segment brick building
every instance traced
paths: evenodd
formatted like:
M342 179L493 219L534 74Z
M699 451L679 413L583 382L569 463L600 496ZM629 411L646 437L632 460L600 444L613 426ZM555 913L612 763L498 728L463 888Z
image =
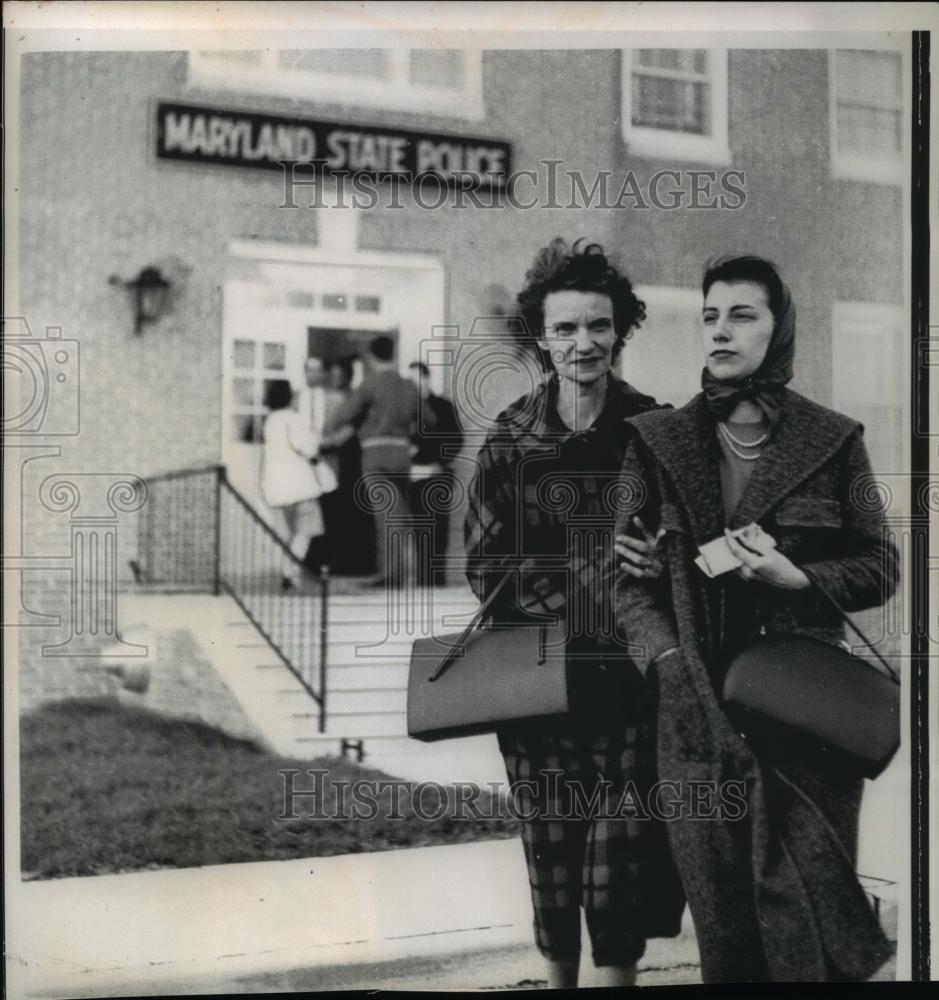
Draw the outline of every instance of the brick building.
M378 331L395 335L402 369L421 356L434 332L458 343L514 296L535 251L556 235L587 236L617 254L647 303L648 319L622 355L623 374L642 390L679 404L695 392L700 368L697 332L702 264L713 253L745 248L776 260L793 289L799 317L795 388L865 421L875 467L886 473L903 469L905 326L906 43L887 36L868 49L728 49L464 50L417 49L257 50L238 52L32 52L21 61L19 303L33 342L41 340L51 406L17 438L24 521L21 555L27 560L69 551L75 511L40 498L51 474L145 475L224 462L245 492L253 496L264 381L286 376L299 386L305 354L334 336L359 344ZM321 207L307 184L286 191L283 171L220 155L226 141L174 134L178 149L189 142L190 160L157 155L167 140L166 104L203 112L330 123L345 134L344 156L353 157L354 135L420 133L445 143L450 166L467 166L470 149L506 149L516 180L511 194L480 190L479 201L436 203L429 192L403 184L392 206L389 182L373 184L379 204L337 206L336 180L320 184ZM438 388L451 394L471 429L526 387L529 366L492 366L484 386L440 360L432 366ZM65 625L45 618L70 591L68 567L31 565L21 571L27 615L48 644ZM119 286L152 265L173 281L170 312L135 333L131 297ZM136 547L133 511L123 513L113 570L124 580ZM54 394L60 373L81 395Z

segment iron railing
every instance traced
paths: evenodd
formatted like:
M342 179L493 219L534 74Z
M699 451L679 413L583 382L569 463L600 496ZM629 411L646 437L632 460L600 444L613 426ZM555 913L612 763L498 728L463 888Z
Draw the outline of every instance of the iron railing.
M228 480L223 465L163 474L147 479L149 495L138 526L138 560L131 563L137 582L164 590L226 593L230 595L319 707L319 732L326 730L329 574L314 575L294 556L278 533ZM300 583L285 591L282 582L290 569L300 569Z

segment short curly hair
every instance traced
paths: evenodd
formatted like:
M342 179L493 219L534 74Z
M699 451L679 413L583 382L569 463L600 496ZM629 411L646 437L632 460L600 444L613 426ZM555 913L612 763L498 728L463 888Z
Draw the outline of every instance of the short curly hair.
M526 273L524 286L516 299L523 326L523 336L535 341L543 335L544 321L544 300L550 293L565 290L596 292L609 296L613 306L613 322L617 339L613 349L613 358L617 356L634 329L638 328L646 316L645 304L635 295L631 281L610 261L600 244L586 242L584 238L576 240L572 246L559 236L538 252L531 267Z

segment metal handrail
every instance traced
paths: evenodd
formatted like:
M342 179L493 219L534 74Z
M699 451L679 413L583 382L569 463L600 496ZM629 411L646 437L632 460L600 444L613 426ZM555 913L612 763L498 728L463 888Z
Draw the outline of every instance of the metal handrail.
M143 477L147 484L169 481L193 477L210 473L221 474L225 474L225 466L220 464L212 464L206 466L189 468L180 470L173 470Z
M244 496L230 482L227 478L225 466L219 466L220 474L219 483L242 507L245 511L254 521L273 541L296 566L310 572L303 561L299 559L290 551L289 547L277 533L261 516Z
M319 577L311 572L238 489L230 483L223 464L159 473L146 479L148 487L171 484L169 501L161 505L160 489L149 489L147 512L140 526L141 561L131 561L137 580L176 584L184 582L230 596L319 708L319 732L326 731L329 567ZM318 642L309 634L313 615L295 617L309 605L289 606L280 601L271 603L272 592L247 586L271 564L299 568L303 580L316 582L319 587ZM226 506L229 497L253 533L253 540L225 530ZM189 478L196 483L180 487L174 485ZM205 477L205 485L199 485L197 477Z

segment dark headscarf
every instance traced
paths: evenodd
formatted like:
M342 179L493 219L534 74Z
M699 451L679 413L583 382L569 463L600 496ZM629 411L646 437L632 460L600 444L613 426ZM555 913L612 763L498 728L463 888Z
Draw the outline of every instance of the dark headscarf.
M761 408L774 429L781 417L780 398L784 386L792 379L795 348L795 307L788 287L780 281L782 295L767 353L758 369L752 374L742 379L718 380L705 367L702 372L702 384L709 410L716 420L725 421L740 401L751 400Z

